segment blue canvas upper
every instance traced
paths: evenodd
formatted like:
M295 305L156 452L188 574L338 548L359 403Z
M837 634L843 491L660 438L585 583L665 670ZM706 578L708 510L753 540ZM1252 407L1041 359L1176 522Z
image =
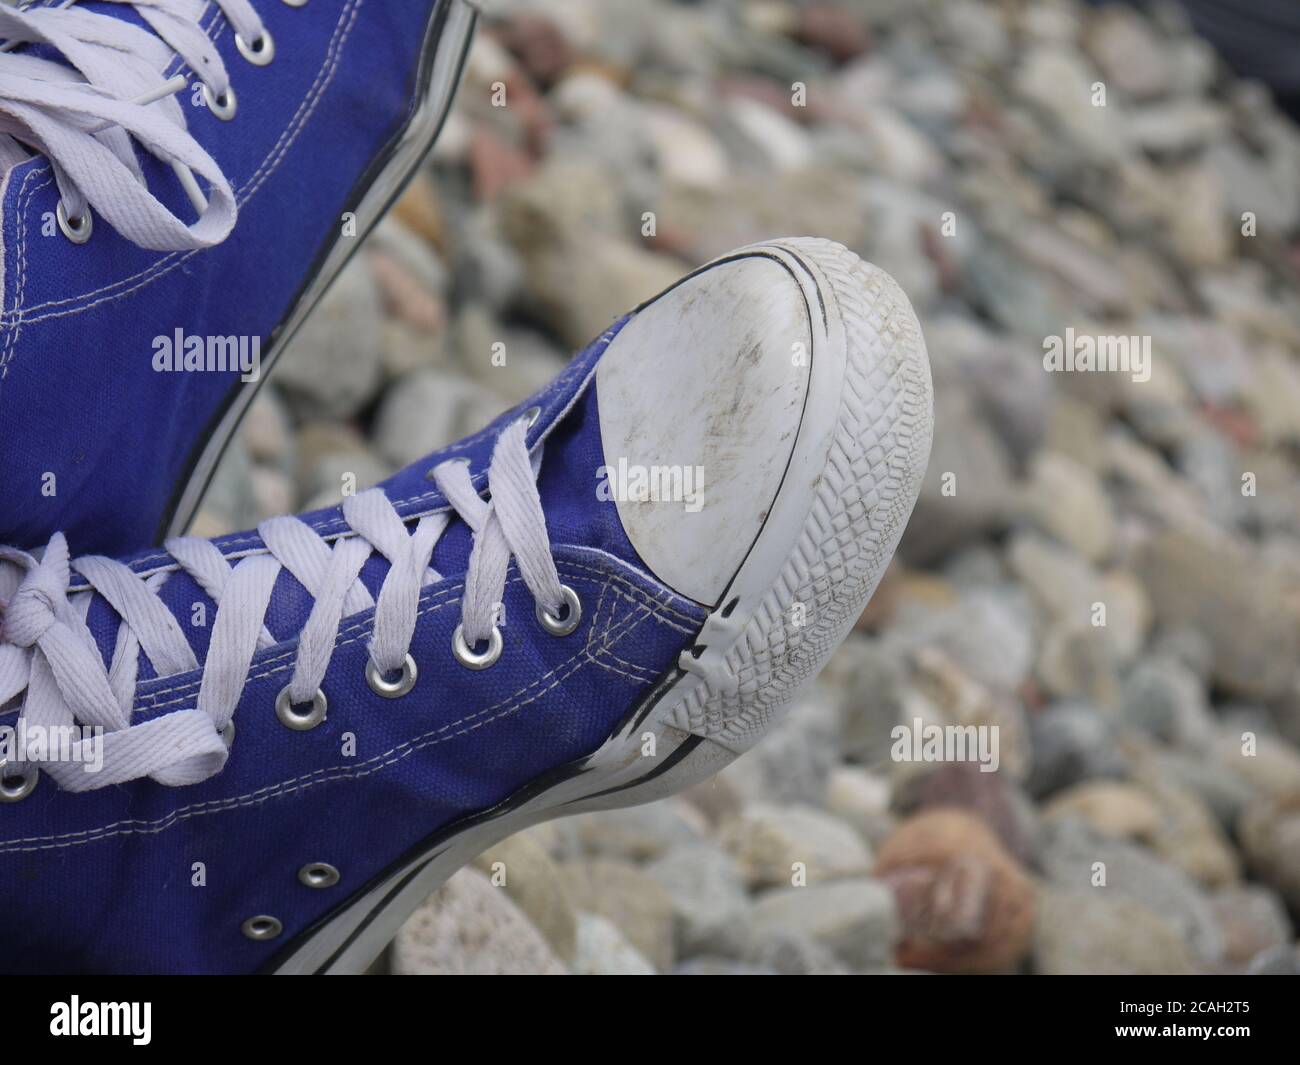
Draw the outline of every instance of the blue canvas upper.
M371 166L407 123L420 94L423 56L440 24L441 0L332 0L294 8L275 0L252 0L278 47L270 65L254 66L240 56L225 18L211 4L203 24L226 64L238 97L238 113L227 123L211 114L188 89L181 97L189 129L223 170L236 194L240 216L232 234L215 248L184 252L144 251L101 223L84 246L69 242L52 222L59 197L49 161L38 156L13 168L0 186L0 238L4 247L0 326L0 543L34 548L62 529L78 551L120 555L156 541L161 521L200 449L240 384L238 372L155 372L153 338L172 335L260 337L264 353L325 248L333 241ZM192 214L169 167L138 151L152 191L186 218ZM132 18L120 4L90 4L80 6ZM189 73L177 60L167 74Z
M312 604L306 591L282 571L266 621L280 644L256 655L234 720L235 736L226 768L201 784L170 789L147 779L82 794L61 791L46 779L22 802L0 806L0 956L5 970L29 972L235 972L257 970L296 935L439 828L501 802L536 776L593 752L694 639L707 611L665 588L647 572L623 532L615 503L597 499L594 471L604 462L593 369L621 322L580 354L546 390L475 435L400 472L380 487L408 519L446 506L426 472L446 457L465 456L478 485L498 433L531 404L543 409L529 433L529 444L545 439L538 486L559 577L578 592L585 609L578 630L560 639L544 633L533 616L533 600L512 565L504 598L504 653L494 667L472 672L455 661L450 650L471 538L463 523L453 522L437 545L433 566L447 578L424 589L411 652L420 669L413 692L395 701L378 697L363 679L372 610L344 620L323 686L331 705L326 721L312 731L294 732L281 725L271 708L293 665L294 639ZM159 678L142 662L135 721L193 705L201 673ZM209 630L189 623L194 601L215 607L187 576L177 573L160 590L202 659ZM309 862L329 862L343 873L339 886L322 892L298 883L297 870ZM285 924L280 938L260 943L241 935L240 923L254 914L273 914ZM107 656L117 617L99 600L88 618ZM264 549L255 532L215 540L227 558ZM347 525L338 508L303 516L323 536L346 531ZM169 565L169 555L151 550L128 560L138 574ZM375 555L362 577L377 589L387 565ZM205 886L194 886L195 862L202 862ZM351 735L356 753L343 753Z

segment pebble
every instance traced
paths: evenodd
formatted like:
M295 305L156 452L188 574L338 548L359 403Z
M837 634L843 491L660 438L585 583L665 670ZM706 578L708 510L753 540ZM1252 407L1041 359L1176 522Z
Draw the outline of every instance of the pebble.
M657 969L643 954L630 944L619 928L607 919L596 914L583 912L577 915L575 955L572 967L573 975L657 975Z
M969 812L955 808L934 808L909 817L881 847L875 873L891 887L896 898L902 929L896 960L905 967L947 972L1004 972L1014 970L1029 952L1034 925L1035 890L1028 877L985 824Z
M1138 787L1118 781L1097 780L1079 784L1056 795L1044 808L1044 816L1049 820L1065 817L1080 817L1096 832L1109 838L1148 841L1160 830L1162 816L1159 806L1148 794Z
M1030 794L1037 797L1051 796L1081 781L1120 777L1126 773L1126 763L1118 748L1115 724L1089 704L1078 702L1061 702L1050 705L1030 719L1030 737L1032 748L1032 771L1025 785Z
M1300 910L1300 793L1286 798L1264 798L1249 806L1243 813L1238 832L1247 861L1253 873L1279 893L1292 909Z
M473 865L490 878L529 919L563 962L572 963L574 959L577 918L559 869L541 845L527 834L516 834L482 853Z
M815 884L838 878L863 875L870 870L872 861L869 849L854 829L831 816L812 807L753 804L720 827L719 841L735 858L747 882L754 887L788 885L796 881L805 884Z
M754 904L751 932L757 940L766 940L779 931L805 936L833 952L843 963L856 970L885 964L890 961L897 932L897 917L892 891L879 881L863 877L799 887L780 888L761 895Z
M669 970L675 961L673 901L658 881L631 863L600 858L590 862L563 862L560 868L568 894L577 909L603 917L617 927L629 944L639 952L660 972Z
M1241 965L1249 963L1262 952L1281 947L1289 947L1294 933L1284 905L1277 895L1266 888L1256 885L1228 886L1212 895L1211 906L1223 932L1225 943L1224 959L1226 963Z
M606 811L596 814L583 814L573 818L570 822L585 853L637 862L658 858L675 848L688 846L698 841L699 835L692 819L686 816L687 808L684 803L671 801Z
M259 390L240 424L238 437L247 455L255 462L286 471L292 471L295 455L296 443L292 421L275 385L269 384Z
M452 377L434 370L417 370L404 377L391 388L381 404L375 417L374 437L379 452L396 467L404 466L460 439L484 425L508 406L495 400L480 387L467 379Z
M1031 468L1026 500L1032 519L1039 528L1093 563L1103 560L1111 550L1115 534L1114 520L1104 488L1096 474L1067 456L1045 450L1038 455Z
M502 890L494 887L484 875L472 869L463 869L452 876L442 888L416 910L399 931L392 948L392 971L398 975L501 975L514 974L561 975L568 972L542 936Z
M1041 975L1180 975L1196 972L1199 968L1175 924L1153 909L1126 895L1085 888L1050 888L1042 891L1033 947L1033 971Z
M1153 657L1138 664L1125 680L1122 695L1122 715L1126 722L1151 734L1173 747L1191 751L1204 750L1209 744L1215 728L1203 686L1196 674L1178 661Z
M382 380L379 352L381 310L379 289L366 257L355 257L341 273L274 366L275 382L298 419L346 419L353 416L372 399Z
M751 935L745 947L745 959L754 965L771 969L781 975L844 975L850 970L837 959L833 951L807 934L779 925Z
M1132 843L1101 837L1077 820L1065 820L1046 824L1040 860L1048 880L1055 886L1071 890L1097 890L1130 897L1163 916L1202 962L1217 963L1224 951L1223 937L1204 893L1185 873L1153 856L1149 851ZM1094 884L1104 874L1105 888Z
M672 900L677 956L685 958L701 954L717 954L735 958L744 948L750 905L743 872L728 854L702 842L679 845L646 866L646 872L663 887Z

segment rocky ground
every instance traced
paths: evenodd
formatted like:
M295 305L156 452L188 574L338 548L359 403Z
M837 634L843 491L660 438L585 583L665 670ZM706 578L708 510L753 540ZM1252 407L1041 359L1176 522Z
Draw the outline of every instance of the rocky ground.
M553 377L575 347L692 266L746 241L777 235L828 235L890 271L910 294L924 327L936 379L936 437L928 481L897 562L851 638L780 731L706 787L654 806L551 823L506 841L459 874L407 924L385 962L394 972L819 973L881 970L1083 972L1296 971L1300 887L1300 242L1300 138L1255 86L1232 79L1175 16L1057 2L869 0L678 3L667 0L512 0L497 3L473 50L458 105L428 166L320 307L261 395L214 483L196 531L244 528L268 515L325 504L468 432ZM1151 377L1044 372L1043 338L1066 331L1151 337ZM999 726L1000 767L892 760L890 727L915 721Z

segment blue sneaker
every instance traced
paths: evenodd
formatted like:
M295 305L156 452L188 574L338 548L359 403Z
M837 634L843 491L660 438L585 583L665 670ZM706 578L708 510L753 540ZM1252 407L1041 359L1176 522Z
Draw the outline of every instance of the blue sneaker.
M56 535L39 560L10 549L0 570L8 605L0 640L0 719L10 747L0 789L0 960L16 971L329 972L364 970L417 905L453 871L499 839L549 817L658 799L710 776L756 742L851 628L885 569L915 501L928 456L932 416L928 362L915 314L892 279L832 242L800 239L753 245L704 267L614 325L526 406L333 509L269 520L254 531L209 541L186 537L119 562L92 556L69 563L66 539Z
M263 377L321 294L408 178L437 133L456 84L475 13L461 0L153 0L148 4L92 2L0 9L0 239L4 256L0 265L0 543L34 547L61 529L84 549L120 555L184 529L225 444Z

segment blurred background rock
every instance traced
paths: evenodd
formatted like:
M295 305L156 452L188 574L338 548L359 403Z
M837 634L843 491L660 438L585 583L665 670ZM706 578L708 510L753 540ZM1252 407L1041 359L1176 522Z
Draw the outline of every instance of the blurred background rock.
M929 477L898 559L855 632L777 734L709 784L659 805L548 824L505 842L451 880L406 926L383 966L406 972L833 973L851 971L1294 972L1300 896L1300 239L1300 137L1261 85L1236 78L1180 8L966 0L701 0L496 0L473 47L457 105L427 166L335 286L261 392L195 523L204 535L249 526L270 515L326 504L467 433L549 380L591 335L698 263L756 238L808 234L832 237L891 272L908 292L923 323L936 381L936 435ZM889 728L915 720L1000 726L1001 769L892 762ZM1043 372L1043 339L1065 332L1151 336L1152 376ZM511 870L504 890L484 878L494 860ZM1093 627L1092 604L1107 604L1107 626ZM493 83L505 84L507 107L492 107ZM789 886L800 861L809 886Z

